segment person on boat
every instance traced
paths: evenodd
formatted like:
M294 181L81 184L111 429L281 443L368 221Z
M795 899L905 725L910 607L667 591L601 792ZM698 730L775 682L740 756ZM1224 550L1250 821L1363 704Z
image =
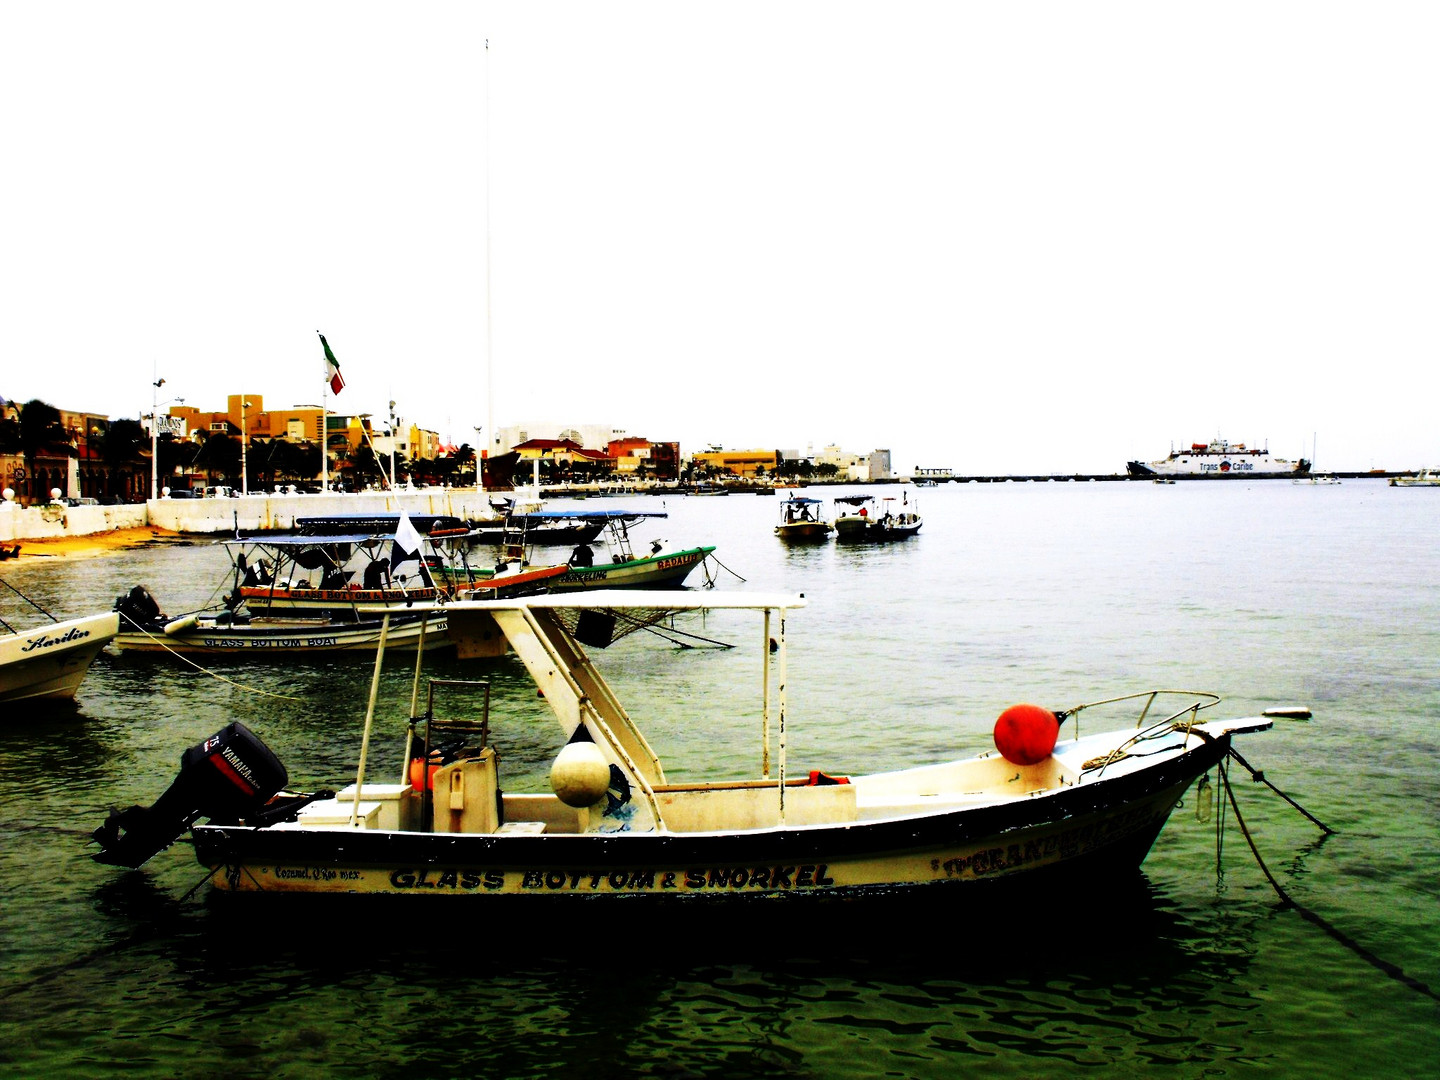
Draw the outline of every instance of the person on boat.
M363 584L365 589L379 589L384 587L385 579L388 574L389 566L389 560L383 556L371 562L365 569L363 573Z
M572 554L569 561L571 566L582 567L591 567L593 564L593 554L588 544L582 543L577 545Z
M262 558L244 567L244 584L253 587L263 586L270 584L272 577L268 561Z

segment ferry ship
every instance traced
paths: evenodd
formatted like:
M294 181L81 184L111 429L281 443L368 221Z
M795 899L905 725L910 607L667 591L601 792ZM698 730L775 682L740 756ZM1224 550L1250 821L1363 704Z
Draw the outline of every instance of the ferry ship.
M1166 459L1149 462L1131 461L1126 464L1130 477L1150 479L1161 477L1188 478L1275 477L1308 475L1312 463L1303 458L1295 461L1270 456L1268 448L1247 448L1244 443L1231 443L1218 437L1207 444L1193 443L1186 449L1172 450Z

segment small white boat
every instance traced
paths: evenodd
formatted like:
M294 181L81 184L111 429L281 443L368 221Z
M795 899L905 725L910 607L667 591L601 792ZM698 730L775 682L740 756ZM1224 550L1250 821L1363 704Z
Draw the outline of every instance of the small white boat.
M923 523L918 511L917 504L911 500L908 492L902 492L900 498L889 496L878 498L869 495L847 496L835 498L836 514L834 525L837 540L873 543L881 543L910 537L918 533Z
M64 621L54 621L32 629L16 630L2 622L5 632L0 634L0 704L42 699L72 699L93 661L118 630L118 617L113 611Z
M1403 487L1431 487L1440 486L1440 474L1428 468L1420 470L1412 476L1395 476L1390 478L1389 482L1390 486Z
M100 862L137 867L190 828L197 856L220 891L486 898L506 895L594 901L603 898L739 902L750 898L896 894L922 889L979 899L1003 881L1042 888L1058 877L1093 890L1142 862L1174 806L1193 781L1227 757L1233 735L1269 729L1270 715L1205 722L1200 715L1220 700L1211 694L1153 691L1053 712L1030 704L1006 710L995 726L996 751L892 772L847 776L834 758L794 765L787 753L787 617L806 602L790 595L603 592L452 603L446 613L463 637L482 627L509 643L559 722L549 790L521 791L500 776L511 736L503 719L490 716L488 689L464 724L445 725L429 711L413 720L396 783L374 781L366 761L376 694L372 688L354 783L336 794L282 794L288 771L253 732L235 723L183 754L181 773L153 807L116 811L94 832ZM761 733L756 775L674 780L584 650L605 646L618 618L706 609L750 610L764 617L757 638ZM1099 715L1127 709L1125 726L1097 731ZM421 697L418 665L411 700Z
M1297 476L1291 483L1315 486L1331 486L1338 485L1342 482L1339 477L1333 474L1317 473L1313 471L1314 464L1318 462L1318 437L1312 443L1311 465L1313 469L1309 475Z

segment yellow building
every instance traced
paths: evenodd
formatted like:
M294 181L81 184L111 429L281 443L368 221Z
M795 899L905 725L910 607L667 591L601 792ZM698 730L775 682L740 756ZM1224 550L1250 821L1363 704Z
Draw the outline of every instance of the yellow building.
M719 473L727 473L742 477L752 477L761 475L774 475L778 466L780 456L776 450L744 450L740 451L711 451L694 453L692 460L697 467L708 468Z
M232 433L238 436L243 434L248 439L285 439L293 442L318 441L320 437L321 409L314 407L299 407L272 411L265 409L263 395L255 394L227 395L227 409L222 412L208 412L187 406L170 406L169 415L186 419L188 431L204 430L213 433Z

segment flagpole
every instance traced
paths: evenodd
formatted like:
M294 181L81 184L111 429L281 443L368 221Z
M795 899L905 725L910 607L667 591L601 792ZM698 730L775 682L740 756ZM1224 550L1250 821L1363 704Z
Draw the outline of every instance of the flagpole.
M328 494L328 426L327 419L330 376L327 357L327 362L323 380L320 425L320 446L322 458L322 483L321 494ZM321 335L322 345L324 340Z
M490 209L491 204L490 161L490 90L489 45L487 37L485 44L485 313L486 335L485 349L487 385L486 389L487 405L486 437L493 441L495 437L493 405L493 366L491 312L491 232ZM481 459L476 460L477 497L481 492L483 484ZM484 458L488 458L488 450L477 449Z

